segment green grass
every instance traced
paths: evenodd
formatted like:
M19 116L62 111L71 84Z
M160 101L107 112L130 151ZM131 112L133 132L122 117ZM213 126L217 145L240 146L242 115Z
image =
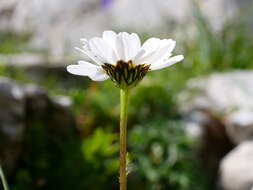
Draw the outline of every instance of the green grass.
M14 32L8 31L4 32L0 32L0 54L7 54L18 53L26 51L29 49L27 43L31 36L31 34L29 33L18 34Z
M2 182L2 187L3 185L4 190L9 190L7 182L5 178L4 173L0 164L0 178Z

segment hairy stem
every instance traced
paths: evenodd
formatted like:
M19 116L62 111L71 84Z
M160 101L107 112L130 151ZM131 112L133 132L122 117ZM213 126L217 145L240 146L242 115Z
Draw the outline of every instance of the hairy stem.
M126 148L127 144L127 117L128 105L129 89L121 89L120 92L120 172L120 176L119 180L120 184L120 190L126 190L127 188L127 165L126 160L127 152Z

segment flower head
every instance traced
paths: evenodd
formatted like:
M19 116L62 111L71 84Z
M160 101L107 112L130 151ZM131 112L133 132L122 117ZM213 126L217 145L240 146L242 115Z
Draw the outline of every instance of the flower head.
M171 57L173 49L175 48L176 42L171 39L167 39L149 38L142 46L138 35L134 33L130 34L123 32L117 34L112 31L104 31L102 38L96 37L89 40L85 39L80 39L83 43L83 48L76 48L84 54L85 54L89 61L78 61L78 65L70 65L66 68L70 73L83 76L87 76L95 81L102 81L109 78L121 88L126 88L134 86L140 81L141 81L148 71L161 69L172 65L184 59L183 55Z

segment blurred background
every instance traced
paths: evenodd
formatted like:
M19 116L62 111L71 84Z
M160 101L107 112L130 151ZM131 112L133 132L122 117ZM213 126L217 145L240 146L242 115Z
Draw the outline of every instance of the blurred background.
M154 1L140 0L0 0L0 161L6 175L11 190L89 190L118 190L118 145L119 91L110 80L98 84L85 77L74 76L66 72L66 65L73 64L84 57L73 48L82 46L78 38L88 38L101 35L104 30L124 31L138 33L143 41L150 37L172 38L177 41L176 54L184 54L185 60L172 67L158 71L150 72L132 92L130 101L128 137L129 165L128 184L130 190L140 189L151 190L250 190L253 185L253 34L253 0L182 0L172 1L158 0Z

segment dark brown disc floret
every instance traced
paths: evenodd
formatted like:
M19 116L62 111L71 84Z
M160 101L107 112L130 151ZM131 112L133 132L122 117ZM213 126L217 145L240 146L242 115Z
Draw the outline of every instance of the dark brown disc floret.
M141 81L149 70L150 69L150 65L141 64L137 65L134 65L131 60L127 62L119 60L116 65L108 64L106 63L101 66L110 77L113 82L117 83L117 85L121 88L126 88L134 86L140 81Z

